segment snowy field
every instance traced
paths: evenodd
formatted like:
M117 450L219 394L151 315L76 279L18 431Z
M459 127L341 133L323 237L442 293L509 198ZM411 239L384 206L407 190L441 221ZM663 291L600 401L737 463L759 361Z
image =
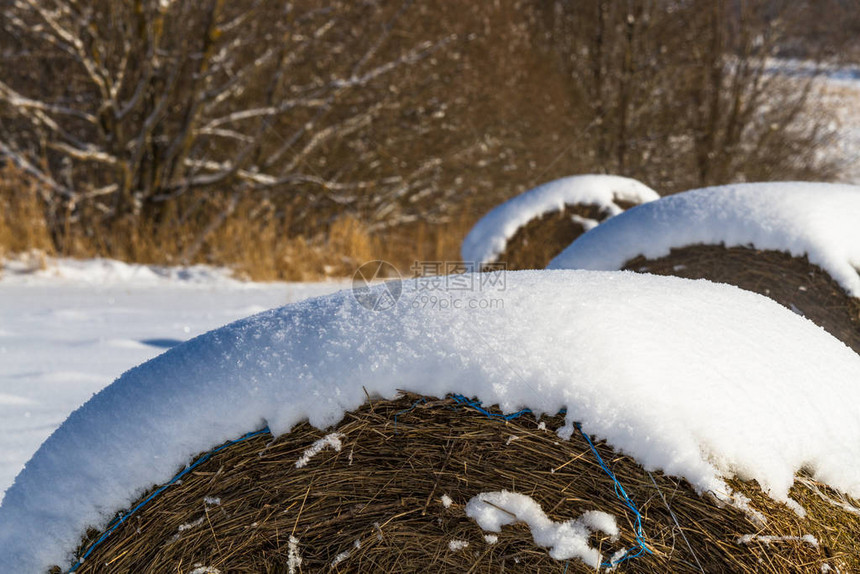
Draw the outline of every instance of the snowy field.
M8 263L0 277L0 493L5 493L17 473L45 439L76 408L131 367L156 356L168 348L214 328L261 311L345 287L345 282L289 284L285 283L258 284L233 281L222 272L201 267L182 272L103 261L78 262L62 261L50 270L32 272L23 264Z

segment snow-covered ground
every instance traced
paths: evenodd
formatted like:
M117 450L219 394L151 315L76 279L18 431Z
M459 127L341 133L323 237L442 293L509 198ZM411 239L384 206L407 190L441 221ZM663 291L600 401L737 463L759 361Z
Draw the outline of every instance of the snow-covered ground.
M32 272L25 263L7 263L0 277L0 499L26 461L71 412L128 369L159 354L170 347L212 329L263 310L343 288L346 283L258 284L230 280L224 271L201 267L183 270L149 267L97 260L52 262L48 270Z

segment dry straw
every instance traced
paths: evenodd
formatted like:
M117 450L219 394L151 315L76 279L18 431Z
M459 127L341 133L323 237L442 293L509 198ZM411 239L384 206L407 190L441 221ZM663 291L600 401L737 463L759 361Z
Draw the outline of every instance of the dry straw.
M132 517L88 557L78 573L157 572L161 573L416 572L494 573L591 572L581 561L556 561L534 542L526 525L505 526L495 543L489 544L479 526L464 514L466 501L481 492L506 489L532 496L553 520L567 520L589 510L602 510L616 516L623 536L615 542L596 534L590 542L607 556L635 545L634 517L614 491L612 479L603 471L586 440L579 433L567 442L552 432L563 423L562 416L536 418L527 414L508 422L492 419L449 398L440 400L409 395L392 401L371 401L325 433L304 424L274 440L268 433L228 447L184 477ZM807 511L805 519L762 494L755 483L732 481L732 486L746 494L768 522L758 525L736 508L717 505L710 497L697 495L685 481L645 471L638 463L598 442L596 449L640 510L650 553L621 563L617 571L662 574L669 572L790 572L860 572L860 513L857 503L801 476L791 494ZM336 430L338 438L298 469L295 465L314 442ZM99 535L92 531L80 548L81 552Z
M544 269L554 257L560 253L577 238L588 230L583 224L583 219L599 223L610 217L610 212L605 208L595 204L567 204L563 209L546 213L534 218L517 230L508 240L505 250L493 260L485 263L505 262L507 269ZM628 209L637 204L617 199L613 202L623 209Z

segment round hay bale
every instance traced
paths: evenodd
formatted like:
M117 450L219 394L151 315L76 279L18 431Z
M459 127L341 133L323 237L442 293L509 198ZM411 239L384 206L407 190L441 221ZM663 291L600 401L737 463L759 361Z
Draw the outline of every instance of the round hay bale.
M668 256L652 259L640 256L625 262L624 269L661 275L672 275L692 279L703 279L730 284L767 296L819 325L860 354L860 299L851 296L822 268L809 262L808 257L794 257L784 252L743 247L726 247L722 245L693 245L672 250Z
M308 448L327 434L304 423L276 440L266 433L232 445L212 456L124 521L77 569L78 573L147 572L213 573L314 572L594 572L579 560L554 560L522 523L503 527L494 540L464 513L469 500L481 492L508 490L531 496L554 522L570 520L597 509L616 516L621 539L593 532L588 542L602 553L604 562L620 551L636 547L634 514L616 494L614 481L601 466L588 440L580 433L561 441L553 431L564 423L563 416L536 418L526 414L508 421L491 418L457 400L406 395L396 400L371 401L341 421L327 447L307 457ZM746 494L766 524L756 524L751 514L701 498L686 482L649 471L598 443L595 448L641 514L648 553L623 561L617 568L623 572L788 572L859 571L860 562L855 542L860 538L859 505L801 476L790 495L808 511L804 518L762 494L755 484L732 481L733 488ZM98 535L94 531L79 549L83 553Z
M596 204L577 205L565 205L563 209L543 214L533 219L517 230L508 242L505 249L494 260L485 264L490 265L497 262L504 262L506 269L516 270L525 269L544 269L551 260L578 237L612 215L609 211ZM625 202L622 209L627 209L636 204Z
M624 213L578 238L547 266L552 269L631 270L727 283L767 296L812 320L860 354L860 186L806 182L774 182L737 184L693 190L660 199Z
M659 196L655 191L633 179L618 176L593 174L566 177L543 184L525 192L497 206L478 221L463 241L462 250L463 260L474 264L476 268L493 269L502 263L506 269L542 269L569 244L582 234L607 219L641 203L657 200Z

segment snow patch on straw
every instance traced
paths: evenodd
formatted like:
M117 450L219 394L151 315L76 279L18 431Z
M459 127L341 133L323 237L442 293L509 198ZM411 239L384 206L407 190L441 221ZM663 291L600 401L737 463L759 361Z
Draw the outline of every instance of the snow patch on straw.
M316 441L305 451L300 459L295 464L295 468L302 468L307 465L311 459L325 448L329 447L337 452L341 452L342 444L341 440L346 436L341 433L334 432Z
M195 521L179 525L177 530L180 532L191 529L200 525L204 522L204 517L200 517Z
M810 534L806 534L802 536L786 536L764 535L749 534L739 537L735 542L740 545L748 545L754 542L761 542L768 546L774 543L785 542L803 542L814 548L819 548L819 543L816 537Z
M291 535L288 544L288 574L296 574L298 568L300 568L302 563L302 559L300 555L298 547L299 541L295 536Z
M602 557L598 550L589 546L588 539L592 532L601 531L616 539L620 533L614 516L601 511L587 511L578 518L559 523L551 520L543 511L538 503L528 496L503 490L481 493L471 499L466 506L466 515L475 520L484 531L500 532L502 526L522 522L528 525L536 544L550 549L549 555L556 560L579 559L592 568L599 568Z

